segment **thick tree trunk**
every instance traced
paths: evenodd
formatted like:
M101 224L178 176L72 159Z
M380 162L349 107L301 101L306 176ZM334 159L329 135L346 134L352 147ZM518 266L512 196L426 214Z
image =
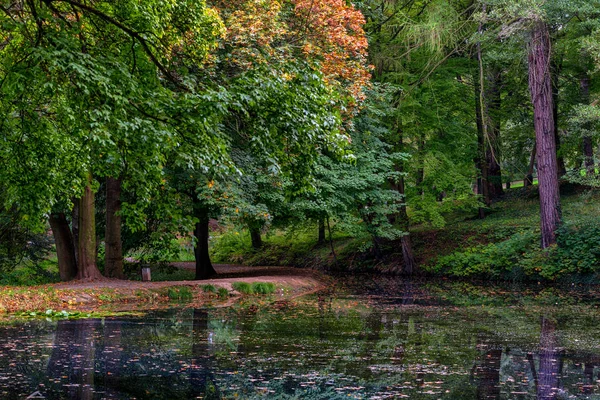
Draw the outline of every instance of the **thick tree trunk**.
M208 211L195 202L195 215L198 221L195 225L194 235L196 239L194 251L196 266L196 270L195 279L198 280L208 279L215 276L217 274L212 265L209 253L209 218Z
M102 276L96 265L96 239L94 194L91 188L91 175L88 179L89 183L85 188L83 195L78 201L79 207L79 220L78 224L79 228L78 255L78 268L77 279L100 279Z
M318 244L324 244L326 239L325 234L325 219L323 218L319 218L318 223Z
M121 216L119 215L121 208L121 180L110 177L106 178L106 217L105 240L105 275L108 277L122 279L124 278L123 269L123 260L121 234Z
M528 57L529 69L529 84L534 111L534 123L536 136L538 176L541 212L541 247L545 248L556 242L555 232L559 226L561 217L556 146L554 132L552 88L549 66L551 48L547 25L543 21L538 21L533 28Z
M58 262L59 274L61 281L68 281L74 279L77 274L77 264L75 256L75 248L71 231L68 222L64 213L54 213L50 215L49 220L55 242L57 256Z
M500 165L500 156L501 110L501 92L502 78L501 71L493 69L490 74L487 106L488 110L489 127L488 131L489 143L486 147L486 159L488 167L488 191L491 199L497 198L503 194L501 166Z
M261 236L261 232L259 228L253 227L249 227L249 228L251 239L252 246L254 250L258 250L263 247L261 246L263 245Z
M589 133L591 130L590 124L584 124L583 128L584 134L582 141L583 159L585 168L589 171L593 171L594 167L594 163L593 144L592 138ZM589 105L590 101L590 95L589 91L590 81L589 75L585 71L580 78L580 89L581 103L584 105Z

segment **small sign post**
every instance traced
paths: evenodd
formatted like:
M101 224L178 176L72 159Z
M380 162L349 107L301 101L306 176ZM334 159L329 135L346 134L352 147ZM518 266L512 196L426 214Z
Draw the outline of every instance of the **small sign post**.
M143 282L147 282L151 281L151 271L150 267L146 266L143 266L141 270L141 274L142 280Z

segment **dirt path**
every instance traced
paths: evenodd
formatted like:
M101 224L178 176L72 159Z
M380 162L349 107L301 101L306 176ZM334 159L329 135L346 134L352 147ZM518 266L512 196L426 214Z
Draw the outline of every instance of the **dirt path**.
M242 296L231 287L234 282L269 282L275 284L277 297L289 299L320 290L330 284L329 279L316 271L286 267L251 267L235 265L214 265L219 276L213 279L198 281L191 280L177 281L147 282L106 279L91 281L76 281L31 287L0 287L0 310L8 313L65 309L74 312L122 309L134 309L155 308L161 305L167 305L172 302L168 288L180 289L186 286L193 297L190 301L194 306L221 301L215 294L202 290L205 285L213 285L216 289L223 288L229 292L228 303L234 298ZM180 268L193 269L195 263L174 263L173 265Z

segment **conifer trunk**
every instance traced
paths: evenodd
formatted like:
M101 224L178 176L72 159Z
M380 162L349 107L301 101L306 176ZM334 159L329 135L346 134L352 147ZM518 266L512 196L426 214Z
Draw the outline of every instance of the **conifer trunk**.
M537 147L537 159L540 200L541 224L541 247L545 248L557 242L555 232L559 225L561 217L555 136L555 128L553 112L553 100L550 70L550 40L547 25L541 21L537 21L533 27L528 57L529 71L529 85L534 111L534 123Z
M77 279L100 279L102 276L96 265L96 240L95 217L95 196L91 187L91 173L88 177L88 183L85 188L82 197L78 200L79 210L79 218L78 225L79 229L78 252L78 268Z
M124 278L123 269L123 261L121 231L121 216L119 215L121 208L121 180L109 176L106 180L106 217L105 240L105 275L108 277L122 279Z
M75 248L71 231L68 222L64 213L54 213L50 215L49 221L54 238L58 262L59 274L61 281L68 281L74 279L77 274L77 264L75 256Z

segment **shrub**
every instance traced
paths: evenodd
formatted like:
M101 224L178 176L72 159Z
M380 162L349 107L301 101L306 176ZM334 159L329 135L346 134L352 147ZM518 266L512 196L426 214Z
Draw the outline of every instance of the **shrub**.
M229 297L229 293L227 289L222 287L220 287L217 292L218 296L223 299Z

